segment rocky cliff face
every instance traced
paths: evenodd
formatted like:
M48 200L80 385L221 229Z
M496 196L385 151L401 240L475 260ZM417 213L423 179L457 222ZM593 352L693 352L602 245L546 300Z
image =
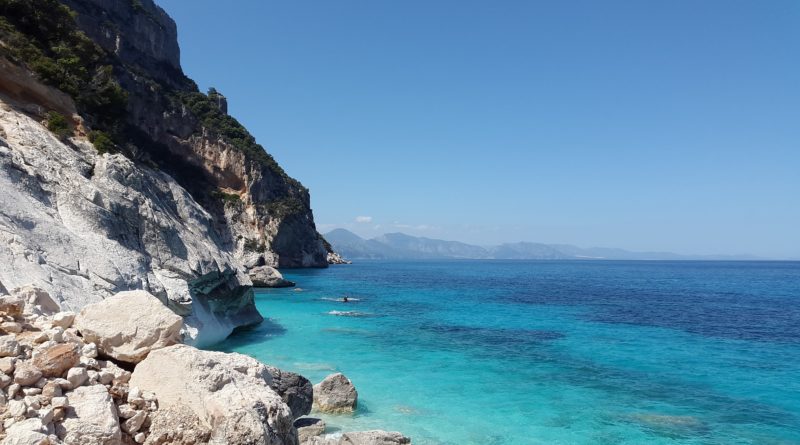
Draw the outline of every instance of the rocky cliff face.
M262 320L254 308L249 274L277 276L276 283L285 281L271 267L325 267L328 253L314 225L308 190L289 176L236 120L227 115L227 100L215 90L203 95L181 71L175 23L150 0L0 0L0 191L0 290L32 282L53 294L63 308L77 309L121 290L142 289L152 292L186 320L186 333L190 343L211 343L228 335L234 327Z
M257 322L262 319L255 309L249 279L241 272L238 262L224 249L210 216L174 179L162 172L138 165L121 155L99 155L91 144L76 137L67 144L59 140L39 122L19 110L23 107L7 97L0 96L0 191L0 280L7 290L32 282L48 291L62 308L75 310L124 289L145 289L156 295L175 312L185 316L188 340L197 343L209 343L225 338L235 326Z
M326 267L327 253L314 225L308 190L285 173L236 121L227 115L227 102L215 91L206 96L197 92L196 84L183 75L180 66L175 22L151 0L130 1L108 0L61 0L77 13L78 26L113 57L115 76L128 94L126 123L130 126L128 133L136 143L129 148L131 156L138 160L155 163L175 177L211 214L224 246L247 267L264 265L286 267Z

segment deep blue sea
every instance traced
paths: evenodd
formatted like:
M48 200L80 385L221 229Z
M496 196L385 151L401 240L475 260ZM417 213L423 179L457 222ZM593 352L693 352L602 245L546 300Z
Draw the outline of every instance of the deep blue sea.
M330 431L378 428L405 432L417 445L596 444L800 444L800 262L475 261L421 262L361 262L327 269L284 271L287 278L296 281L300 289L257 290L257 306L269 321L231 337L219 349L247 353L265 362L305 375L316 383L334 370L344 372L359 390L359 408L355 415L325 416ZM334 301L348 295L350 303Z

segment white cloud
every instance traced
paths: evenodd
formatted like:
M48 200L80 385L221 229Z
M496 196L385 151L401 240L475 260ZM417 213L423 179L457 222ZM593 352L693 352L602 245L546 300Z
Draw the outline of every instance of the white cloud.
M355 218L355 222L360 223L371 223L373 219L371 216L358 216Z

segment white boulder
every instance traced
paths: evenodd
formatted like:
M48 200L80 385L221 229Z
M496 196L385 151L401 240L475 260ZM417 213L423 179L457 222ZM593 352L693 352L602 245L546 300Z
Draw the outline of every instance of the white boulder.
M185 406L192 410L202 424L211 430L212 437L210 443L234 445L293 445L297 441L291 410L270 387L271 377L265 366L254 359L240 354L204 351L185 345L177 345L153 351L136 366L130 381L130 386L153 392L158 399L160 410Z
M28 362L24 362L17 365L14 374L14 382L22 386L30 386L36 383L42 376L42 372L37 368Z
M50 445L49 439L46 433L47 431L40 418L31 418L19 422L15 422L6 432L6 437L0 444L5 445Z
M25 301L25 312L33 314L42 314L47 315L56 313L60 311L60 306L50 295L47 291L38 287L31 285L25 285L15 289L11 293L15 296Z
M313 387L313 404L314 408L320 411L328 413L346 413L355 411L357 404L358 394L353 384L347 377L340 373L336 373L328 376L321 382Z
M81 386L88 381L89 377L88 372L85 368L81 367L75 367L68 370L66 379L70 384L71 388L76 388Z
M75 318L76 314L71 311L67 311L63 312L60 312L53 315L52 322L53 327L59 327L63 329L68 329L72 324Z
M0 357L11 357L16 356L19 352L19 344L16 339L15 335L2 335L0 338Z
M25 300L20 297L16 296L9 295L0 296L0 312L2 312L9 316L14 317L20 316L23 312L25 305Z
M121 445L121 432L116 409L110 394L104 386L98 385L79 387L67 395L69 405L63 424L66 433L62 440L65 445Z
M124 362L137 363L145 358L151 350L165 347L179 342L183 319L169 309L156 297L144 290L121 292L103 301L86 306L76 318L74 325L82 334L86 343L95 343L100 353Z

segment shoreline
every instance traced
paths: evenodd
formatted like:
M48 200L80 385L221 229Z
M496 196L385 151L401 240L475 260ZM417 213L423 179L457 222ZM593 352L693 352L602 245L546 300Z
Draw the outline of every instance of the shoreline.
M786 331L784 323L761 327L761 316L746 309L766 302L770 311L797 293L796 264L783 264L765 269L762 265L732 264L727 265L627 263L584 264L514 263L499 268L495 263L395 264L361 263L312 275L287 272L287 278L299 281L306 291L268 290L257 292L256 304L263 313L287 329L252 332L247 345L231 342L227 350L245 353L318 381L331 372L342 371L357 385L366 410L354 418L331 419L327 424L349 429L368 429L379 425L408 434L417 443L517 443L533 437L544 443L591 443L593 437L617 437L630 443L668 444L675 435L688 443L705 437L722 442L796 441L796 429L770 423L777 414L786 425L795 425L796 400L781 378L798 368L779 359L797 359L796 330ZM384 315L370 318L332 316L329 311L342 308ZM740 414L749 418L759 434L720 416ZM351 307L337 301L343 294L362 299ZM733 298L744 298L745 306L723 304ZM741 322L719 324L719 314Z
M315 387L301 375L279 369L242 354L202 350L181 343L184 319L167 308L158 298L144 291L126 291L85 307L78 313L63 311L45 290L26 285L0 297L0 328L5 334L0 339L0 444L117 445L139 443L147 445L224 443L231 445L347 445L411 444L410 439L397 432L378 431L325 433L324 423L308 421L313 403L318 409L346 412L348 403L355 407L355 398L339 400L343 382L352 386L342 375L333 385L320 384ZM269 413L266 418L260 413L263 408Z

